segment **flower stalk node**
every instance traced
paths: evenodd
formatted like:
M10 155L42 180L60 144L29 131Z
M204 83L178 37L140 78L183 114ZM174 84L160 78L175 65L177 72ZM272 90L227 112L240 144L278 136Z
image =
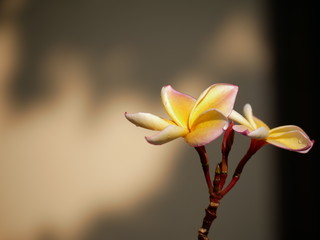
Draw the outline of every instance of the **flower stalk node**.
M218 208L220 204L219 202L210 202L210 207Z

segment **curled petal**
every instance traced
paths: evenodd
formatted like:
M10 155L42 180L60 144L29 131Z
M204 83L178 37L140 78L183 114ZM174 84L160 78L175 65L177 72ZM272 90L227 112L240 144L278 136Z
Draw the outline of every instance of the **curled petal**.
M161 92L161 96L163 104L168 114L176 124L182 127L187 127L187 123L188 121L189 115L196 101L193 97L190 96L177 91L174 89L169 85L163 87Z
M225 127L228 123L227 119L224 115L223 113L216 109L210 109L200 115L194 122L191 128L191 132L190 133L186 135L185 139L187 143L194 147L206 145L207 144L219 137L223 132Z
M248 136L252 138L259 139L266 139L269 135L269 130L264 127L261 127L249 133Z
M163 119L155 115L148 113L142 113L142 112L130 114L126 112L125 115L126 118L132 123L139 127L141 127L152 130L156 130L160 131L162 130L173 123L168 120Z
M247 129L253 129L253 126L249 123L247 119L246 119L240 114L234 110L232 110L232 112L230 114L228 118L231 120L236 122L244 126L246 126ZM234 130L238 132L235 128Z
M274 137L273 138L283 134L284 133L293 131L297 131L300 132L308 138L309 138L307 134L299 127L295 125L284 125L286 126L282 126L274 128L270 130L270 137Z
M269 126L264 123L263 121L258 118L254 116L253 115L253 119L255 123L257 128L262 127L267 128L265 129L270 130Z
M189 119L189 127L191 127L198 117L203 113L210 109L219 109L221 113L227 117L231 112L233 108L235 100L238 90L238 86L233 85L229 84L219 83L221 84L213 84L203 92L197 100L191 112Z
M245 104L244 107L243 111L244 113L245 118L246 118L255 130L257 127L255 121L254 123L252 108L250 104Z
M247 136L250 132L249 128L247 126L241 125L234 125L233 128L233 130L239 133Z
M302 131L298 130L286 131L279 131L282 130L291 129L291 127L285 126L284 127L280 127L270 134L266 141L271 144L281 148L302 153L306 153L312 148L314 141L310 140L308 136Z
M154 135L149 137L146 137L146 140L150 143L156 145L160 145L166 143L179 137L181 137L185 136L188 132L189 131L185 128L175 125L170 125L166 127L166 128Z

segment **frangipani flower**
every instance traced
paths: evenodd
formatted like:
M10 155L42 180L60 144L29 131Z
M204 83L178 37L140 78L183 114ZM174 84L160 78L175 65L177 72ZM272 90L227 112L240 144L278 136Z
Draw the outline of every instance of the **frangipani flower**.
M167 113L171 118L171 120L161 118L152 114L142 112L131 114L125 113L126 118L137 126L152 130L160 131L156 134L145 139L150 143L158 145L161 144L166 143L179 137L184 137L185 141L192 146L196 147L205 145L212 141L221 135L228 124L228 116L231 112L233 108L238 89L235 85L219 83L220 84L214 84L209 87L201 94L197 100L190 96L177 91L169 85L162 87L161 96L163 104Z
M232 112L229 116L229 119L239 123L242 125L234 125L233 129L241 134L246 135L254 139L262 140L275 146L285 149L302 153L306 153L312 148L314 141L310 139L306 133L299 127L294 125L287 125L278 127L271 129L262 121L253 115L252 109L250 104L246 104L244 107L244 117L234 110Z

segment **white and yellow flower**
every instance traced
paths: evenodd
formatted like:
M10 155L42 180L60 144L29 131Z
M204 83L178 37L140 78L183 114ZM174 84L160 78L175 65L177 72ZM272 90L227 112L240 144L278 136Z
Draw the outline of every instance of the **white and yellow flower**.
M162 87L161 96L163 104L167 113L171 119L164 119L149 113L145 113L141 112L132 114L125 113L125 117L131 122L137 126L152 130L158 131L158 133L145 139L150 143L158 145L166 143L179 137L183 137L188 144L194 147L203 146L216 139L221 135L228 124L228 117L232 110L238 90L238 86L221 83L210 85L197 99L175 90L169 85Z
M243 112L244 112L244 116L233 110L228 118L242 125L234 125L233 128L235 131L248 136L254 139L258 139L263 140L268 143L281 148L302 153L306 153L312 148L314 141L310 139L306 133L299 127L294 125L287 125L278 127L271 129L262 121L253 115L252 109L250 104L245 104Z

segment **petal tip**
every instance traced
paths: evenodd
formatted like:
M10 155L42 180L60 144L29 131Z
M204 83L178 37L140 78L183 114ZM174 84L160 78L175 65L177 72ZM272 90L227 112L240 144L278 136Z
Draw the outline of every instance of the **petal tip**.
M221 85L223 85L228 86L233 88L235 92L236 90L236 93L239 89L239 86L234 84L226 83L221 83Z
M127 112L125 112L124 115L126 119L130 121L130 114Z
M310 144L304 148L297 151L297 152L301 153L305 153L304 154L309 152L312 148L314 144L315 140L310 140Z
M144 137L146 141L150 144L155 145L162 145L160 143L152 141L152 137L148 137L146 136Z
M248 128L246 126L242 125L233 125L233 127L232 127L234 131L246 136L249 136L247 135L251 133L250 132Z
M169 89L173 89L171 85L170 84L166 84L168 85L164 85L162 88L162 91Z
M244 109L244 113L245 112L249 111L252 112L252 107L250 103L246 103L243 108Z
M136 123L134 122L133 115L135 114L131 114L127 112L125 112L124 115L126 119L132 123L134 123L136 126Z

